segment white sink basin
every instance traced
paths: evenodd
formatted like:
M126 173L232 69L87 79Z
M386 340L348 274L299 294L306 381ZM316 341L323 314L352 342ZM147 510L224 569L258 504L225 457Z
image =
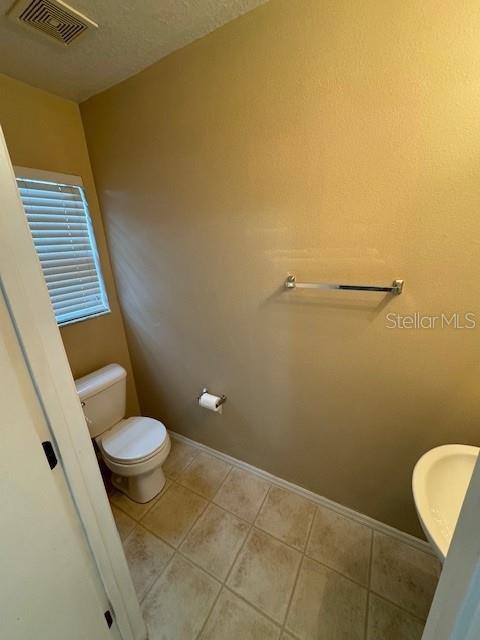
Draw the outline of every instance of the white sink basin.
M480 449L476 447L464 445L444 445L433 449L424 454L417 463L414 469L412 481L413 493L417 512L425 534L434 547L439 557L443 561L446 557L464 499Z

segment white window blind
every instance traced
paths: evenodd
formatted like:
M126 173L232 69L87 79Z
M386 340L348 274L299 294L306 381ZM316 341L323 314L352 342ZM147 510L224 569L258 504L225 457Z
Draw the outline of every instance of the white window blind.
M108 312L109 307L99 263L93 231L86 201L82 187L78 186L40 180L35 180L17 177L17 183L35 246L47 285L57 322L61 325Z

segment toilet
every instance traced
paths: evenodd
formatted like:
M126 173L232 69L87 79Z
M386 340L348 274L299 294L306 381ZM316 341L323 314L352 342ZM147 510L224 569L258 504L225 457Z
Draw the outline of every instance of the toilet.
M125 419L126 407L126 370L118 364L110 364L76 380L75 384L83 409L90 434L96 443L106 465L112 472L111 480L113 485L135 502L144 503L153 499L162 489L166 480L162 469L162 465L170 452L170 439L165 427L160 421L146 417L132 417Z

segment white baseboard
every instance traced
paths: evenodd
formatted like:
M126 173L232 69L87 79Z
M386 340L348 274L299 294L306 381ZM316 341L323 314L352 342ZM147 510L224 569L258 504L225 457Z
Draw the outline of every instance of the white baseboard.
M427 542L356 511L317 494L300 486L285 480L247 463L212 448L173 431L169 431L170 435L175 439L189 444L207 452L213 456L225 461L232 465L246 470L266 480L272 484L289 490L317 504L328 508L367 526L380 533L386 534L429 554L436 556L430 544Z

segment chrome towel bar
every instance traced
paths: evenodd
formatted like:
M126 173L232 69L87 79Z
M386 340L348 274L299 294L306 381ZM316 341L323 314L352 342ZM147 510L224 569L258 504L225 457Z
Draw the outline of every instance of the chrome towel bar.
M319 289L344 290L355 291L360 291L381 292L396 295L401 295L405 281L398 279L394 280L391 286L358 285L354 284L315 283L307 282L297 282L294 274L289 274L285 282L285 288L290 289L298 288Z

